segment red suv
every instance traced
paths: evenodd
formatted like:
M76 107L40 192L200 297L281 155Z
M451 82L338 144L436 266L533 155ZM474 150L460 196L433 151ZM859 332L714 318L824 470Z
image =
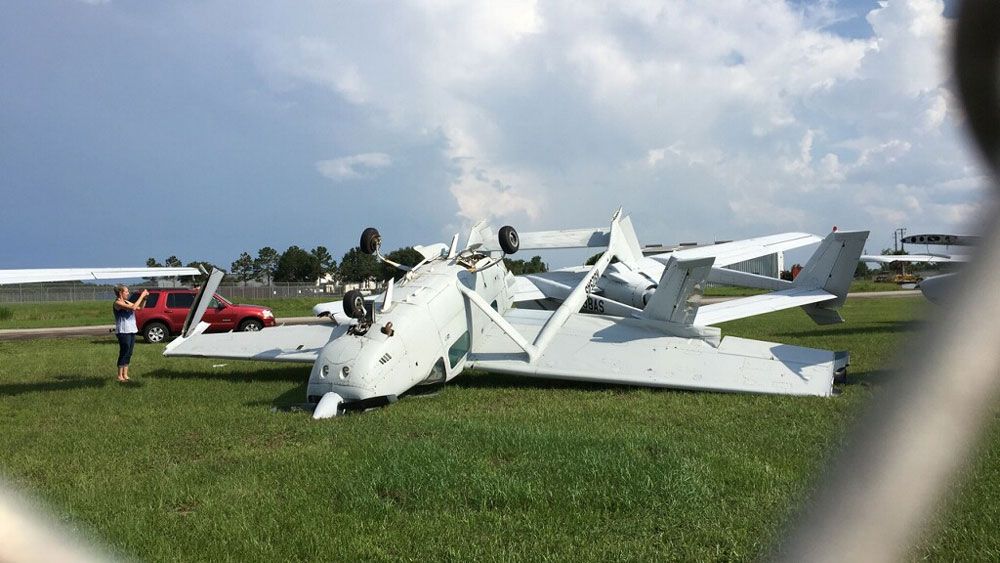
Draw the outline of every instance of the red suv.
M136 312L136 325L147 342L156 343L164 341L173 334L179 334L197 294L193 289L167 289L149 289L149 295L144 307ZM276 324L275 318L270 308L254 305L235 305L215 293L202 320L211 324L207 332L242 331L256 331ZM134 293L129 299L133 301L138 297L138 293Z

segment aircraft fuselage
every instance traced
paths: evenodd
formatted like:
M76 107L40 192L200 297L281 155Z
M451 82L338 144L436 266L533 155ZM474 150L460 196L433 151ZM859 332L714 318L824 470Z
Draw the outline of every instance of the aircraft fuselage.
M469 260L438 258L405 275L394 289L394 297L387 311L381 312L377 303L373 323L363 335L351 331L331 341L323 348L311 371L307 391L309 402L316 402L327 393L334 392L348 402L400 395L417 385L445 382L457 376L464 368L476 327L486 321L484 314L474 307L469 307L455 283L462 283L474 290L503 315L511 306L510 290L506 289L510 275L502 263L474 273L467 266ZM478 263L482 264L487 258L483 257Z

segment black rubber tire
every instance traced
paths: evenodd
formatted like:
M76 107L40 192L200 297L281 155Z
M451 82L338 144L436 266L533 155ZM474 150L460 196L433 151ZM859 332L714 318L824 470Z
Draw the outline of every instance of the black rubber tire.
M344 295L343 304L344 313L349 317L359 319L363 318L366 313L363 295L359 290L350 290Z
M245 331L250 332L255 332L259 331L264 328L263 322L258 319L254 318L249 318L242 321L238 326L238 331L243 332Z
M360 248L363 253L371 255L376 253L380 246L381 242L381 237L379 231L372 227L368 227L362 233L360 241Z
M170 330L164 323L158 322L149 322L143 328L142 333L144 340L148 343L161 343L166 341L170 335Z
M516 230L511 226L504 226L499 231L499 243L505 254L513 254L517 252L519 248L519 237Z

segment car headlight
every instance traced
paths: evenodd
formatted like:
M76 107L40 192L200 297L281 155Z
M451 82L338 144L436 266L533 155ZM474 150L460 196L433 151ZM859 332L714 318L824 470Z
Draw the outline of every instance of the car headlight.
M274 316L272 311L271 310L267 310L265 309L262 314L263 318L267 319L269 318L273 318Z

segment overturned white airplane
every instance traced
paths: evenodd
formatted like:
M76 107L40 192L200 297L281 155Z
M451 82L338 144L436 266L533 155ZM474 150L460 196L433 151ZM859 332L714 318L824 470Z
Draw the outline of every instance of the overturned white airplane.
M487 224L474 226L465 249L458 249L458 234L449 245L414 247L426 257L414 267L395 265L407 272L374 303L366 303L360 293L350 291L343 301L343 312L352 320L346 324L279 327L257 333L203 334L208 325L199 321L208 301L199 297L181 336L166 347L165 356L187 356L312 363L307 390L307 402L317 404L314 417L332 416L348 408L365 408L391 402L416 386L444 383L469 368L534 377L605 383L700 390L830 396L835 372L846 368L847 354L720 335L720 329L697 323L700 311L687 300L709 275L714 258L670 259L644 310L631 317L579 314L592 288L614 258L629 264L640 258L630 221L619 212L613 216L605 251L555 311L515 309L517 280L504 266L503 257L518 250L521 239L512 227L503 227L496 242ZM840 232L828 236L791 289L732 301L718 318L734 319L788 307L827 303L831 308L841 304L867 233ZM380 235L368 228L362 236L361 249L379 256ZM211 295L223 274L216 270L200 295Z

